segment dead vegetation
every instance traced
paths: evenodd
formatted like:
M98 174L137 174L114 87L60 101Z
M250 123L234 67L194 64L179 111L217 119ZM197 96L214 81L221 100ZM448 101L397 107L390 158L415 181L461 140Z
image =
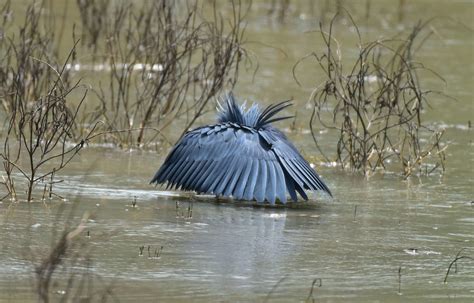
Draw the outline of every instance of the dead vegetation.
M245 51L242 47L244 28L242 7L239 1L231 2L230 16L224 17L218 11L215 2L212 7L213 13L211 17L206 18L200 8L199 1L183 2L163 0L145 3L140 6L125 1L113 6L107 1L78 1L82 24L82 36L95 57L101 58L110 71L105 80L101 80L93 89L99 104L89 121L102 120L101 130L105 135L104 140L123 146L143 147L160 139L162 130L170 125L176 118L185 117L183 132L204 112L209 101L224 88L232 88L236 82L240 63L245 56ZM107 10L111 13L104 17L103 10Z
M418 76L420 71L431 72L442 81L441 77L414 59L416 52L431 34L427 27L428 22L416 24L407 37L363 42L356 24L352 24L358 35L359 52L352 64L343 66L342 50L338 41L334 35L334 23L335 17L326 31L321 25L320 33L326 49L321 53L314 52L301 59L294 67L294 74L297 82L296 70L301 63L307 60L315 60L326 79L313 90L309 100L314 104L310 126L316 145L319 149L314 131L316 122L339 137L335 150L337 163L344 168L369 174L378 169L391 169L400 170L405 177L415 174L429 174L438 169L444 172L445 146L442 141L443 131L430 128L424 121L425 110L429 105L428 97L438 92L424 88Z
M0 41L2 60L0 67L0 91L3 113L6 117L2 132L3 148L0 153L5 173L2 180L6 193L2 198L10 197L12 200L23 199L18 195L24 193L27 201L33 201L33 190L38 183L44 183L44 191L49 190L48 196L52 196L52 186L55 182L54 176L69 163L84 145L93 131L93 129L78 141L74 134L77 127L76 119L82 104L86 98L87 90L82 89L82 96L76 105L72 104L71 95L81 89L78 81L72 82L69 72L65 69L66 63L59 65L54 50L54 35L47 35L42 32L40 23L41 13L41 6L30 5L27 9L27 16L17 32L12 34L12 38L3 37ZM11 15L9 1L2 9L3 16ZM74 61L75 56L75 45L67 57L66 62ZM8 19L3 19L3 26L8 26ZM21 190L17 189L19 183L14 180L20 180Z
M211 16L205 16L201 1L181 2L165 0L136 4L127 2L115 3L104 1L76 1L80 16L80 41L76 36L76 25L72 29L72 37L75 44L68 55L59 50L65 24L57 27L46 12L52 12L46 1L32 2L23 15L13 11L10 0L0 7L2 31L0 38L0 89L1 115L5 117L2 134L3 148L0 154L5 172L2 182L6 191L2 198L21 199L18 194L25 193L27 202L33 200L33 190L38 183L43 183L43 197L52 196L53 177L70 162L84 145L92 141L105 142L122 147L147 147L167 139L161 132L180 118L179 131L183 133L204 113L210 100L224 89L233 87L237 80L240 62L247 56L242 46L244 35L244 8L239 1L231 1L224 16L216 3L210 5ZM14 18L24 17L22 23L13 25ZM97 80L95 72L106 73Z
M457 253L454 259L450 262L445 276L443 281L445 284L448 283L448 276L450 275L452 267L453 267L454 264L454 273L457 274L458 272L458 261L465 259L464 260L474 261L474 258L466 255L462 255L461 253L467 248L461 248Z

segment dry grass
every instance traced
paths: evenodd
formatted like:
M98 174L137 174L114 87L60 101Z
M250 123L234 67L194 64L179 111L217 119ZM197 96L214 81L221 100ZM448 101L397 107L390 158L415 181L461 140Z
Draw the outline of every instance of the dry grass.
M3 139L3 148L0 153L5 173L2 183L7 191L3 198L9 197L14 200L19 199L18 194L26 191L26 200L30 202L33 198L33 190L37 184L43 182L49 177L49 189L51 193L54 175L66 166L77 154L92 133L93 129L82 138L74 143L74 134L77 127L76 120L80 109L86 97L87 91L81 88L78 81L72 83L70 74L66 69L66 63L74 60L76 50L74 45L67 58L65 64L59 64L53 50L54 41L54 35L48 35L41 31L40 21L42 7L32 5L28 7L23 25L19 27L18 36L4 37L0 40L0 46L3 60L0 66L0 91L3 113L6 117L4 126ZM73 92L83 90L79 103L74 106L70 99ZM26 181L20 185L26 184L25 189L17 190L18 183L15 182L15 174ZM2 16L8 16L12 13L8 2L1 10ZM8 26L8 20L4 19L4 26Z
M229 16L221 16L215 3L205 9L213 11L212 17L205 17L199 1L183 2L162 0L151 2L146 2L141 6L126 2L112 6L108 1L86 2L79 2L88 5L79 5L81 16L83 41L87 41L87 47L111 69L108 75L92 88L99 104L88 121L102 120L103 139L121 146L143 147L162 138L161 132L178 118L185 117L183 132L187 130L204 112L209 101L225 88L230 89L236 84L240 61L245 57L245 51L242 47L244 30L243 15L243 8L239 1L231 1ZM105 18L103 12L104 8L110 12Z
M315 88L310 98L314 105L310 125L315 143L318 147L314 131L314 124L317 120L324 128L331 130L339 136L335 150L336 160L342 167L369 174L378 169L392 168L398 166L405 177L414 174L428 174L439 168L444 172L445 146L442 141L443 131L432 129L424 123L424 110L428 105L428 97L437 92L424 89L418 76L419 71L433 72L421 64L415 61L415 53L432 33L427 28L428 22L416 24L406 38L374 41L363 43L357 27L353 22L359 38L359 53L354 63L349 66L343 66L342 52L338 41L332 32L336 16L325 31L321 25L320 32L326 50L322 53L313 52L300 60L295 67L307 60L315 60L327 79Z
M162 0L137 4L125 2L115 3L104 1L77 1L80 18L79 30L81 39L77 39L75 26L70 34L75 42L65 60L61 47L65 24L55 24L60 18L54 18L44 13L53 11L46 1L32 2L23 14L12 10L11 0L0 6L2 33L0 37L0 90L1 114L6 117L3 127L3 149L0 153L5 172L2 184L6 190L2 198L22 199L18 194L25 192L27 202L33 200L33 189L42 182L43 197L51 196L55 177L89 141L108 142L120 147L147 147L167 139L161 132L180 118L179 132L183 133L205 112L210 100L224 89L231 89L237 81L240 63L247 55L242 46L244 39L244 6L237 0L218 8L217 4L199 1L185 2ZM13 24L13 17L24 16L23 24ZM90 70L81 78L77 71L88 66ZM78 58L90 58L92 62L80 62ZM96 79L98 68L101 75Z

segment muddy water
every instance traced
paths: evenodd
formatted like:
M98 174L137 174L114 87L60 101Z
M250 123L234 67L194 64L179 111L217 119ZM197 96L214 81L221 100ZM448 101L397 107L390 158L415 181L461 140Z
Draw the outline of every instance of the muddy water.
M307 203L288 208L263 208L166 191L147 184L166 154L139 150L123 151L112 148L92 146L85 149L61 175L65 181L56 186L55 193L67 199L54 199L49 203L13 204L5 201L0 204L0 301L36 301L34 269L48 252L55 233L71 215L70 224L76 226L86 214L85 230L78 236L84 247L76 248L82 258L88 257L91 286L97 293L110 286L115 297L121 301L234 301L303 301L309 298L319 302L368 302L441 301L472 302L474 295L474 261L464 258L457 263L457 274L452 270L447 284L443 283L449 265L460 249L465 248L461 255L474 257L474 218L473 191L474 146L468 122L473 118L473 34L445 17L433 24L436 36L426 44L419 59L442 75L449 84L443 90L458 100L435 97L427 114L429 123L445 128L449 143L446 175L402 180L395 172L372 176L369 180L356 174L345 173L334 167L319 165L318 170L334 194L334 198L316 195ZM244 73L236 90L236 94L265 102L293 97L298 116L295 130L287 133L308 158L320 159L308 133L308 114L305 107L317 70L305 66L298 71L304 87L299 87L292 78L291 69L296 60L310 51L322 49L316 35L302 32L316 28L317 21L296 17L306 11L304 7L291 6L292 12L286 23L281 24L271 17L251 16L248 27L248 45L259 58L260 68L254 80L250 72ZM449 16L473 28L473 5L469 2L419 1L404 8L403 23L385 23L384 18L393 19L398 7L390 1L384 1L372 6L373 20L363 31L367 38L389 36L414 24L418 19L436 16ZM50 295L55 300L65 297L65 282L78 267L70 266L55 273ZM349 55L356 45L353 33L341 27L337 33ZM332 151L336 139L323 132L320 138L323 150ZM439 85L431 75L425 78L428 85ZM213 116L207 116L198 123L209 123ZM265 5L256 7L257 12L266 11ZM283 52L265 45L279 45ZM349 7L360 14L355 3ZM280 128L288 129L289 125L281 122ZM316 284L310 296L310 290L314 280Z

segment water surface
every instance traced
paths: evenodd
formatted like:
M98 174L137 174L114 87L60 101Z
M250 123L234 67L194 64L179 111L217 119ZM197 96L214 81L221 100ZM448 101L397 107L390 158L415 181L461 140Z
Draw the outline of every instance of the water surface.
M267 6L258 3L248 25L248 45L259 58L260 68L254 79L251 70L243 73L235 94L264 103L293 98L298 117L295 130L290 131L288 121L279 124L302 152L318 166L318 171L334 194L334 199L321 195L313 195L309 202L286 208L257 207L248 203L231 203L210 197L199 198L189 194L172 193L149 185L149 181L164 159L166 153L88 146L59 176L66 181L55 186L55 192L64 198L41 203L0 203L0 301L36 301L34 269L47 254L67 218L71 214L70 225L76 226L85 213L89 215L84 232L80 236L84 244L82 257L88 257L94 289L100 291L110 284L114 297L122 301L269 301L274 302L303 301L308 298L313 280L318 279L311 298L318 302L409 302L471 302L474 297L474 261L466 259L458 261L457 273L451 272L447 284L443 283L449 265L460 249L465 256L474 257L474 232L473 175L474 146L468 121L473 119L473 33L445 17L432 24L437 33L420 52L420 61L433 68L446 79L448 86L438 86L458 101L434 96L426 113L429 124L445 128L449 143L445 174L404 180L395 172L379 173L368 179L356 173L343 172L339 168L322 165L308 130L309 113L306 104L318 71L307 64L298 71L304 87L297 86L292 75L292 68L297 59L311 51L322 51L318 35L303 32L317 28L318 18L305 18L301 8L291 5L292 12L283 24L271 16L260 16ZM405 32L418 20L438 16L450 17L473 28L473 4L468 1L417 1L406 5L403 23L393 22L397 8L394 1L378 1L373 5L371 25L361 29L365 38L389 37L400 31ZM337 34L350 58L356 47L354 33L339 24ZM330 133L320 133L322 149L331 153L336 140ZM64 296L65 283L58 282L50 286L55 300ZM56 281L64 281L70 277L71 271L63 269L54 273ZM212 122L211 113L198 121L196 125ZM425 77L426 85L439 85L434 78ZM180 133L169 130L169 137L174 140ZM357 11L358 5L353 3L349 8ZM278 46L283 52L266 46ZM192 204L192 218L188 209Z

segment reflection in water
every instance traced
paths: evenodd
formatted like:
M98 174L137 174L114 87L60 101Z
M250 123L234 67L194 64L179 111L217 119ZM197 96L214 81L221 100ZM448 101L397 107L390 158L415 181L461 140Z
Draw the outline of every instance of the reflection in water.
M419 289L430 289L431 298L444 298L447 293L457 293L459 297L469 296L469 278L474 272L472 264L459 265L459 274L452 277L455 282L444 286L440 283L447 265L460 246L471 246L472 236L469 203L453 203L451 213L418 196L416 204L409 200L400 183L389 180L379 180L384 190L365 186L354 187L354 178L342 178L338 187L355 188L351 191L343 192L333 201L298 209L269 209L250 206L235 206L229 203L194 202L192 219L176 215L176 198L184 209L188 206L188 198L165 197L151 198L138 194L137 207L131 207L129 198L105 194L102 199L94 199L88 194L80 195L78 208L75 212L78 219L85 210L94 210L94 220L90 220L87 226L94 264L94 272L101 277L118 281L126 286L115 290L121 297L140 289L143 297L184 298L190 294L202 299L211 298L264 298L280 279L285 277L272 294L280 298L303 300L315 278L322 278L323 286L317 289L316 298L372 298L382 295L396 298L398 267L402 267L403 282L402 289L404 296L415 295ZM43 206L35 203L30 215L25 204L16 205L9 214L2 204L3 219L11 222L2 224L1 242L3 246L2 268L5 273L28 276L33 268L32 258L22 253L26 244L39 255L50 237L56 209L60 202L52 202L50 211L45 211ZM6 245L16 234L18 225L28 223L32 238L19 245ZM160 258L149 258L146 249L141 257L139 253L140 246L151 247L151 253L163 246ZM417 195L426 196L430 192L419 188Z

